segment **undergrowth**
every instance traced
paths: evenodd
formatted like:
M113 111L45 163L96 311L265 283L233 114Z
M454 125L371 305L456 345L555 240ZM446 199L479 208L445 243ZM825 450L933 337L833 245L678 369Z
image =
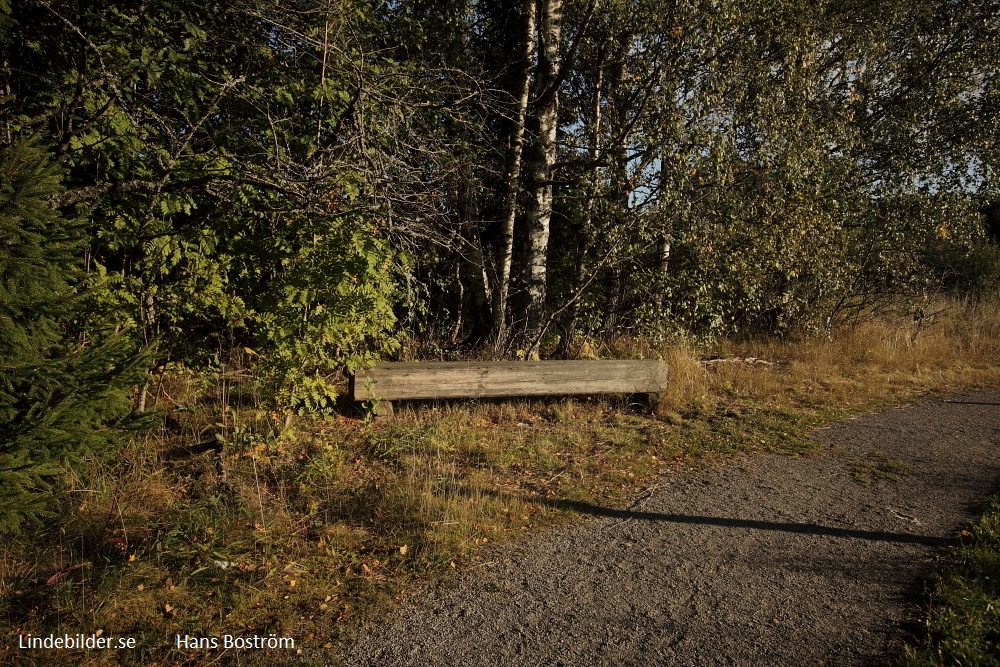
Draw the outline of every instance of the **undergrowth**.
M962 531L959 544L942 557L937 580L932 586L925 624L926 634L914 645L906 645L900 665L907 667L926 667L974 665L984 667L1000 665L1000 496L994 496L984 504L982 516L967 530Z
M512 539L573 515L615 506L653 478L755 450L809 456L817 446L805 437L810 428L849 414L907 400L922 393L998 384L1000 373L995 342L1000 336L1000 315L995 307L954 307L931 322L883 319L846 328L825 339L720 341L707 348L690 345L656 346L636 339L586 344L604 357L665 359L673 380L652 415L618 399L464 402L402 406L391 420L342 415L321 419L292 418L266 410L249 373L225 369L213 375L173 369L153 393L162 418L161 430L131 444L115 460L101 461L60 492L61 518L0 542L0 615L9 629L0 662L16 664L158 665L259 664L327 664L335 646L351 637L363 620L378 615L417 588L454 570L473 569L482 547ZM84 653L17 650L17 635L97 631L140 638L138 650ZM296 650L237 653L176 647L175 635L210 636L226 633L294 637ZM889 459L861 461L864 475L899 475Z

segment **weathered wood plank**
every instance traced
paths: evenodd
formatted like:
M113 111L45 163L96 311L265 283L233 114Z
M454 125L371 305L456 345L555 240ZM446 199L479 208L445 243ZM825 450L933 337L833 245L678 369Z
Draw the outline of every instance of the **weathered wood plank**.
M393 400L477 397L653 393L661 392L667 384L667 365L655 360L628 361L597 361L466 362L385 363L357 373L351 382L352 399L359 401L375 399Z

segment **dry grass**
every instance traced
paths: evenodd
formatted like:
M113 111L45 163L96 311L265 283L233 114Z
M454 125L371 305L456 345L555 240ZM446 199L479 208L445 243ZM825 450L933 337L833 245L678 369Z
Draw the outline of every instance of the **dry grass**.
M767 401L778 399L783 392L806 404L851 406L861 403L867 404L882 395L897 401L915 392L990 383L995 381L1000 321L995 302L978 306L953 304L933 318L919 322L881 319L866 322L834 332L830 338L793 341L764 340L732 345L730 354L735 357L749 357L772 361L775 365L730 363L715 365L708 381L712 392Z
M716 458L762 448L797 455L813 450L805 435L810 427L854 411L905 400L920 393L999 384L1000 310L993 304L975 308L956 305L930 321L874 321L836 332L827 340L717 342L709 354L689 344L658 348L637 340L590 347L602 355L660 357L669 363L673 380L653 416L637 412L620 400L510 401L404 406L394 419L369 421L344 415L323 421L293 420L258 409L251 383L224 374L214 377L171 374L156 396L167 407L162 431L134 443L114 461L99 464L61 494L62 517L19 539L0 543L0 612L13 633L86 632L139 636L143 649L125 653L47 655L0 648L0 662L169 665L326 663L329 649L417 586L452 570L470 567L480 549L581 512L596 512L625 498L650 477ZM230 654L172 649L174 635L226 633L277 633L295 638L303 653Z

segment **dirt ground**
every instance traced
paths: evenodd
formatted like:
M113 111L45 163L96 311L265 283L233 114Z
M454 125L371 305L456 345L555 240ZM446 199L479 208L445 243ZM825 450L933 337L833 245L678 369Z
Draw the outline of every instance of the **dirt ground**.
M908 407L863 416L816 431L821 453L799 459L755 454L697 470L681 470L661 478L626 509L576 505L588 518L522 543L496 549L459 580L419 595L383 624L369 627L340 658L348 665L667 665L671 666L748 665L878 665L891 661L906 633L914 631L924 582L931 570L931 559L970 516L978 499L995 490L1000 479L1000 390L923 400Z

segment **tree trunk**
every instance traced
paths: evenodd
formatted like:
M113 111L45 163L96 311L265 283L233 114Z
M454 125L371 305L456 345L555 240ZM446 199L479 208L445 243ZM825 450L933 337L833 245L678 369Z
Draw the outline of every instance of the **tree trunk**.
M608 214L620 228L627 227L629 220L629 203L631 192L628 169L627 148L628 132L624 131L628 124L628 108L625 64L628 40L624 40L619 44L617 53L613 54L608 68L607 95L609 104L608 123L608 135L615 138L605 148L605 156L608 167L608 190L606 199L609 210ZM605 289L609 296L605 308L604 328L612 331L621 317L625 290L623 266L616 261L606 276Z
M506 344L509 333L507 314L513 256L514 230L521 173L527 111L531 84L531 68L535 45L535 0L524 0L521 10L524 14L523 48L521 56L519 85L516 114L511 132L506 179L506 188L503 212L504 217L496 265L497 269L496 283L492 296L493 328L491 333L496 349L502 349Z
M462 297L460 308L460 320L464 321L464 337L461 342L463 346L477 347L489 338L491 328L490 287L486 272L485 261L478 222L480 215L472 162L465 162L456 168L453 194L459 234L456 240L458 244L459 277ZM461 329L456 337L463 335Z
M603 85L603 57L599 57L595 77L591 113L591 122L588 134L589 156L592 164L586 189L586 198L578 238L577 253L574 270L572 289L574 294L583 287L588 269L587 262L587 254L593 241L593 211L599 187L601 148L600 144L601 122L601 105ZM559 345L558 356L565 358L569 356L573 336L580 310L579 299L570 306L569 312L562 326L562 337Z
M669 270L672 248L672 239L673 235L672 222L668 222L664 222L663 227L660 232L657 249L657 271L661 276L665 276ZM669 178L669 165L671 161L668 151L664 150L660 158L660 168L659 187L661 191L665 188ZM669 214L672 221L675 213L671 211Z
M556 155L556 135L558 123L558 92L560 73L560 32L563 0L538 0L538 61L534 86L538 131L527 160L529 196L525 215L528 241L527 270L527 331L529 339L535 338L543 321L547 276L547 257L553 198L552 169ZM537 349L527 351L532 357L537 356Z

